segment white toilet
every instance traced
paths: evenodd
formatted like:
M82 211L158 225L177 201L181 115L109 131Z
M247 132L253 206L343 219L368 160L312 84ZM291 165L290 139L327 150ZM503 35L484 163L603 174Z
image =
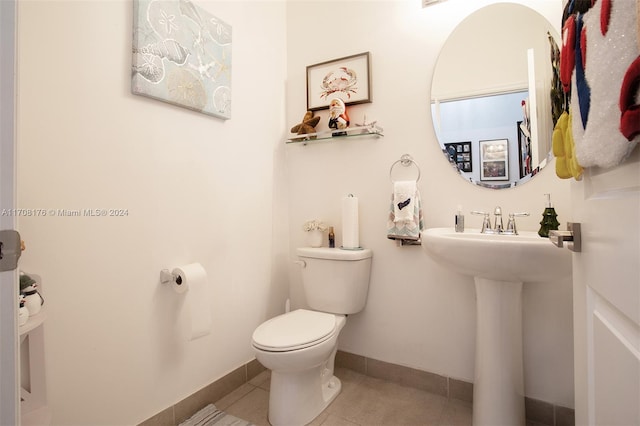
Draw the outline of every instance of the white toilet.
M298 248L297 252L302 268L302 279L307 303L313 310L300 309L280 315L261 324L253 333L252 344L258 361L271 371L269 410L269 422L274 426L301 426L310 422L322 412L341 391L341 381L333 375L338 336L346 321L346 315L359 312L365 307L368 291L372 253L370 249L356 250L345 250L334 248Z

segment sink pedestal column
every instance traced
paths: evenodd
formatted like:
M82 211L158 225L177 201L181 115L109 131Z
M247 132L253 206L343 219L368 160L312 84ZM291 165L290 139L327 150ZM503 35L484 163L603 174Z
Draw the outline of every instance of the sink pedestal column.
M523 363L522 330L522 282L499 281L475 277L477 304L477 324L473 405L473 426L510 426L525 425Z

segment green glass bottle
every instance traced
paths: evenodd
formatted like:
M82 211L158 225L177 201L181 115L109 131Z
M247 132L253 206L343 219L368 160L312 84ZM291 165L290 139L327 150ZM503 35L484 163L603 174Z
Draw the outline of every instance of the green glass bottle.
M551 203L550 198L550 194L545 194L547 198L547 204L545 209L542 215L542 220L540 223L541 226L538 232L539 236L547 238L550 230L558 230L560 224L557 220L557 214L554 208Z

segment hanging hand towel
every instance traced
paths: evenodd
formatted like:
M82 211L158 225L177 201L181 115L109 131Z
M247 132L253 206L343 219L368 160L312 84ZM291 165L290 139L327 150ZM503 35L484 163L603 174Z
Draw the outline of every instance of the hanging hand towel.
M414 211L416 203L415 198L417 191L416 181L399 181L394 183L393 202L394 218L394 222L401 222L413 220Z
M415 181L409 182L401 182L394 183L394 191L391 197L391 203L388 222L387 223L387 238L395 240L401 240L416 241L420 239L420 232L424 229L423 220L423 213L421 203L420 194L417 188ZM402 200L396 195L402 193L402 186L413 187L414 189L410 200L406 199Z
M582 179L583 170L575 156L575 148L572 133L572 116L565 110L558 119L552 135L552 143L553 153L556 158L556 173L559 178L564 179L573 177L578 181Z

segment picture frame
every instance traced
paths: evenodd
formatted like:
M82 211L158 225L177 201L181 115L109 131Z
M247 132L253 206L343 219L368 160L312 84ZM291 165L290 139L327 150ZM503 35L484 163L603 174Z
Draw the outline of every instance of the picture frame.
M189 8L184 8L183 2L176 0L157 1L151 0L133 0L133 30L131 84L132 93L168 103L226 120L231 118L232 36L232 27L228 24L195 4L189 3Z
M462 172L473 172L472 163L472 158L471 141L466 141L464 142L444 143L445 148L444 150L450 162L456 166Z
M479 141L480 175L480 181L502 181L509 180L509 166L508 161L509 157L508 146L508 139L497 139L493 140L483 140Z
M341 58L306 66L307 100L307 110L315 111L329 108L330 99L337 98L344 100L346 106L372 102L372 94L370 64L370 52L365 52Z
M532 173L533 172L531 162L531 142L528 131L524 126L522 121L518 121L517 124L518 146L519 150L519 167L520 179Z

